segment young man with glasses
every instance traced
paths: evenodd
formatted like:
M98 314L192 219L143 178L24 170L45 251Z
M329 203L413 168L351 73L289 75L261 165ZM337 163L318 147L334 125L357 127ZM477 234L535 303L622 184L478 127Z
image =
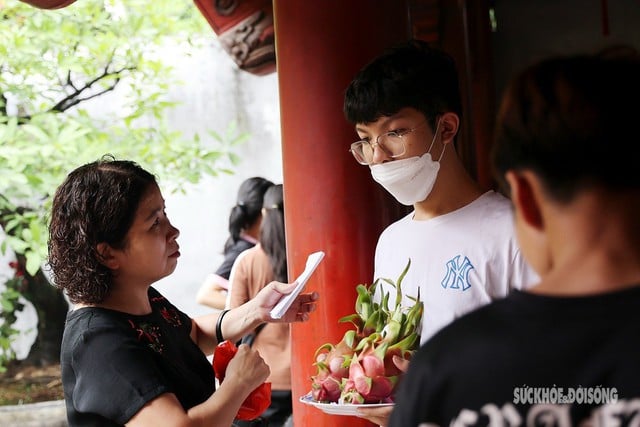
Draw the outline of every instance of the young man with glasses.
M351 152L358 163L369 167L373 178L403 204L415 208L410 214L392 224L381 234L376 248L374 278L397 278L410 258L411 264L402 284L405 305L413 304L409 298L419 296L424 303L424 315L422 321L421 342L425 341L444 326L466 313L495 299L507 296L510 290L523 288L535 281L535 275L522 258L513 233L511 208L508 199L493 191L484 192L466 171L456 152L454 144L461 123L462 111L457 72L453 59L444 52L430 48L424 42L413 40L388 50L364 67L355 77L345 92L344 110L347 120L353 124L360 140L351 145ZM389 408L361 410L361 416L384 426L390 412ZM396 294L386 287L392 301Z

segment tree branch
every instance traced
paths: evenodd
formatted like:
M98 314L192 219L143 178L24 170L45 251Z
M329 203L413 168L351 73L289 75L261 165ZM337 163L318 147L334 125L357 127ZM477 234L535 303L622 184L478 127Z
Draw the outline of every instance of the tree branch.
M118 77L113 84L109 87L100 92L94 94L83 98L78 97L70 101L65 105L63 110L59 110L51 109L57 111L63 111L76 105L80 103L96 97L98 97L110 91L114 90L116 86L121 79L122 78Z
M4 93L0 93L0 115L3 116L7 116L7 103L8 101Z
M76 88L73 84L68 85L74 89L73 92L61 100L49 110L52 111L62 112L79 103L103 94L114 89L120 80L119 76L112 85L100 93L82 98L80 96L83 92L90 88L95 84L103 79L113 76L117 76L126 71L132 71L136 69L136 67L124 67L115 71L109 72L107 66L103 73L80 88Z

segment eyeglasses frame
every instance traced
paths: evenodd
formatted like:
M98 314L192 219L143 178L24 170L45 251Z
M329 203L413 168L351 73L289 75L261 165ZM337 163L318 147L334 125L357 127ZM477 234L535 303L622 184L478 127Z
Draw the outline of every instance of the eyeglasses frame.
M396 131L389 131L381 134L377 136L375 141L371 141L363 139L353 142L350 147L349 151L354 157L359 164L367 166L371 166L371 163L364 163L358 160L358 156L354 153L355 149L354 147L358 145L368 144L371 148L373 152L376 146L383 150L387 156L395 159L405 154L406 152L406 148L404 140L404 137L409 134L412 133L419 128L428 123L428 120L424 120L424 121L417 125L412 128L403 130L401 134ZM388 153L384 146L378 142L381 137L391 135L389 134L393 134L398 137L401 138L403 149L402 153L396 155L392 155Z

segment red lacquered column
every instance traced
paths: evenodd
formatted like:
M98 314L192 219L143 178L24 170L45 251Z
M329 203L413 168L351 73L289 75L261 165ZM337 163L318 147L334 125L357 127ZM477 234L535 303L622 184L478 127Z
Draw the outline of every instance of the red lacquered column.
M372 179L368 168L357 164L348 151L349 146L357 137L352 126L345 121L342 111L344 89L362 66L386 47L408 37L408 16L405 2L398 0L340 0L308 1L274 0L274 10L277 68L280 94L284 179L285 216L290 278L295 278L303 270L307 255L322 249L327 255L307 285L307 290L317 290L321 296L317 311L308 323L292 326L292 364L294 407L294 424L299 427L340 426L368 426L372 424L358 418L323 414L318 409L301 404L296 400L310 390L315 350L326 342L338 343L349 326L338 323L338 319L353 312L356 296L355 286L359 283L370 283L373 275L373 258L377 237L384 227L399 215L400 209Z

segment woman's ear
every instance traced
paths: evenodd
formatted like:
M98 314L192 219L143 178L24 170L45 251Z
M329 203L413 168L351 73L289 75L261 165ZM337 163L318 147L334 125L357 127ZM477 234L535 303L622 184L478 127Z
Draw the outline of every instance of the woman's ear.
M540 204L538 188L535 181L530 173L523 172L523 173L511 170L506 173L505 177L510 187L511 197L512 201L517 213L527 226L539 231L544 228L544 221Z
M455 137L458 132L460 123L460 118L456 113L450 112L446 112L440 116L439 132L441 133L441 139L443 144L453 143Z
M115 270L119 267L119 263L116 257L114 256L113 251L110 245L104 242L100 242L96 247L100 262L111 270Z

